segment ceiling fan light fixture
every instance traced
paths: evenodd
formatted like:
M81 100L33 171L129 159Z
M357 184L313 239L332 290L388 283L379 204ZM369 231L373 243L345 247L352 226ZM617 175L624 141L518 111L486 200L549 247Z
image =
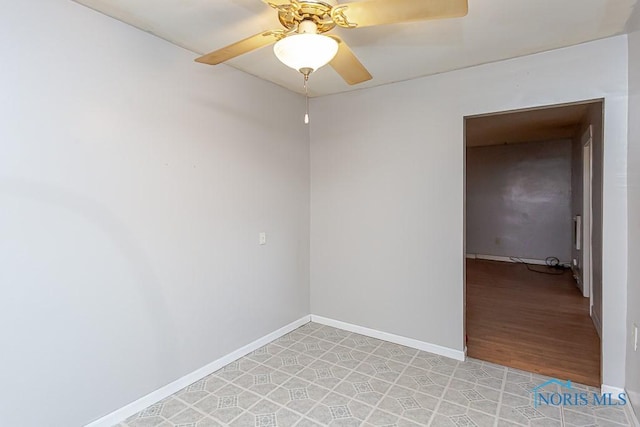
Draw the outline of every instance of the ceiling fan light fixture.
M314 71L327 64L334 58L338 51L338 42L332 38L324 35L309 33L291 35L278 41L274 46L274 52L276 56L281 62L289 67L299 71L306 69L310 69Z

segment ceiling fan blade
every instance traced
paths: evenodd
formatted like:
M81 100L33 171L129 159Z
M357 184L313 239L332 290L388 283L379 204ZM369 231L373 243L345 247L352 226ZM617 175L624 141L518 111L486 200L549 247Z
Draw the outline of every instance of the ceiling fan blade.
M465 16L468 11L468 0L370 0L341 4L333 8L332 16L338 25L346 27L360 27L389 24L421 20L449 18Z
M262 0L262 2L267 4L272 7L272 8L277 9L282 6L290 5L292 3L288 0Z
M362 64L343 40L336 36L331 35L331 37L337 41L339 46L337 54L330 63L332 67L349 85L353 85L373 79L368 70Z
M285 37L285 31L279 30L272 30L263 32L247 38L225 47L197 58L195 61L201 63L212 65L216 65L238 56L271 44Z

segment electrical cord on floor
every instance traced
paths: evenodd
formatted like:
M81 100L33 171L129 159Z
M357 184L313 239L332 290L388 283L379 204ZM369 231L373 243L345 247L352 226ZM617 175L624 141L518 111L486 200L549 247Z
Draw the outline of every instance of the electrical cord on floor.
M546 257L545 262L548 270L541 270L533 268L533 264L528 263L518 257L508 257L514 262L524 264L528 270L536 273L552 275L563 275L567 267L564 265L562 265L557 257Z

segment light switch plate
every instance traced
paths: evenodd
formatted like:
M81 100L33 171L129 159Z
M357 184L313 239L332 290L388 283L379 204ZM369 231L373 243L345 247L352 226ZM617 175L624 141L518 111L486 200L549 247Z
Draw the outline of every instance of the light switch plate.
M266 243L266 232L260 232L259 235L259 244L261 245L265 245Z

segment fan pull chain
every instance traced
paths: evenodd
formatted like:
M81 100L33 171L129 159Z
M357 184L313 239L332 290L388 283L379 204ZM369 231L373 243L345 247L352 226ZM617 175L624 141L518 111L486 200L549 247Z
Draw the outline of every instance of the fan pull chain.
M304 117L304 122L305 124L309 124L309 102L308 83L307 85L308 81L309 74L304 74L304 85L306 100L306 109Z

